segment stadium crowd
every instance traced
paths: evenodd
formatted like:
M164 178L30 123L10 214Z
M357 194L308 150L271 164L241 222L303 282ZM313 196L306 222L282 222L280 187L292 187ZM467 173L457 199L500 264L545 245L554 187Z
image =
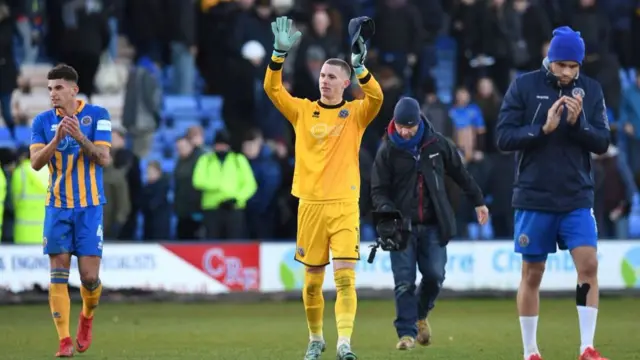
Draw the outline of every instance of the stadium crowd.
M400 96L415 96L436 130L453 139L471 173L482 187L491 211L491 223L483 228L474 224L474 211L452 182L447 189L457 212L460 238L512 238L511 186L516 172L513 155L496 150L494 131L502 96L516 74L540 68L553 27L569 25L583 34L587 54L581 71L599 81L604 89L614 141L607 154L592 158L596 184L596 215L601 237L616 238L640 237L640 70L640 26L640 0L243 0L0 0L0 105L5 127L0 130L0 156L5 176L0 178L0 197L4 198L2 242L41 243L41 233L12 230L37 219L38 206L25 197L24 179L30 176L43 180L30 191L46 191L46 176L36 176L28 166L29 124L34 115L50 106L46 88L46 69L63 61L77 69L84 99L109 109L113 120L113 165L105 169L104 180L108 202L104 210L104 234L107 239L154 241L176 239L295 239L297 202L290 194L293 169L293 130L268 99L261 86L272 45L271 20L280 13L292 17L304 36L285 63L285 85L294 96L319 99L318 74L324 60L332 57L349 58L347 24L350 18L364 14L375 19L376 28L367 65L383 88L385 99L382 109L365 134L360 155L362 236L371 238L369 182L373 158ZM355 80L347 96L356 99L363 95Z

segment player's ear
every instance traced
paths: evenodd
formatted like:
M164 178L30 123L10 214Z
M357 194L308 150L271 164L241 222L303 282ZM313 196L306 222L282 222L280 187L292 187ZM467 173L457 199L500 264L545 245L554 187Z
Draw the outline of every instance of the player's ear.
M344 81L343 88L346 89L351 85L351 81L349 79L345 79Z

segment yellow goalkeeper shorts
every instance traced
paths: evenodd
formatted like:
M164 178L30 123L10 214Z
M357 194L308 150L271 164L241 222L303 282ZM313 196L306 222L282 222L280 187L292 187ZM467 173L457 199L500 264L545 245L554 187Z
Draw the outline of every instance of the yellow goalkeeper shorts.
M324 266L329 264L329 249L333 260L356 261L360 259L359 206L357 202L344 202L328 203L306 202L300 199L298 214L297 237L295 260L308 266Z

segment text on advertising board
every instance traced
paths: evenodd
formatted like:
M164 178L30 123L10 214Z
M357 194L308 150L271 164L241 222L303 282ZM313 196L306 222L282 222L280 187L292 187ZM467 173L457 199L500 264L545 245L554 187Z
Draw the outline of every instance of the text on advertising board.
M152 269L156 268L156 262L154 254L143 254L145 253L127 256L123 255L105 255L101 261L101 269L135 270ZM25 271L49 271L49 258L43 255L28 255L0 256L0 271L9 270L16 272ZM71 269L77 269L77 259L72 256Z
M228 287L232 291L236 291L259 290L260 286L259 279L259 243L243 243L241 244L219 244L215 245L207 244L162 244L165 248L189 263L204 273Z

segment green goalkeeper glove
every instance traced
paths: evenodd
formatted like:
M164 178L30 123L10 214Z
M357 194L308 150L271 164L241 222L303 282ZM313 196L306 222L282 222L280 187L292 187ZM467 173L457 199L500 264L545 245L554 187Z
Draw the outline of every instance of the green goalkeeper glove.
M364 66L364 62L367 54L367 50L365 44L365 43L362 37L359 37L357 41L356 40L356 45L358 49L358 53L352 53L351 58L351 63L355 70L356 69L361 68Z
M290 35L291 30L293 22L294 21L285 17L278 17L275 22L272 22L271 25L272 31L274 35L274 51L281 53L285 53L289 51L300 38L303 34L299 31L296 31L294 34Z

